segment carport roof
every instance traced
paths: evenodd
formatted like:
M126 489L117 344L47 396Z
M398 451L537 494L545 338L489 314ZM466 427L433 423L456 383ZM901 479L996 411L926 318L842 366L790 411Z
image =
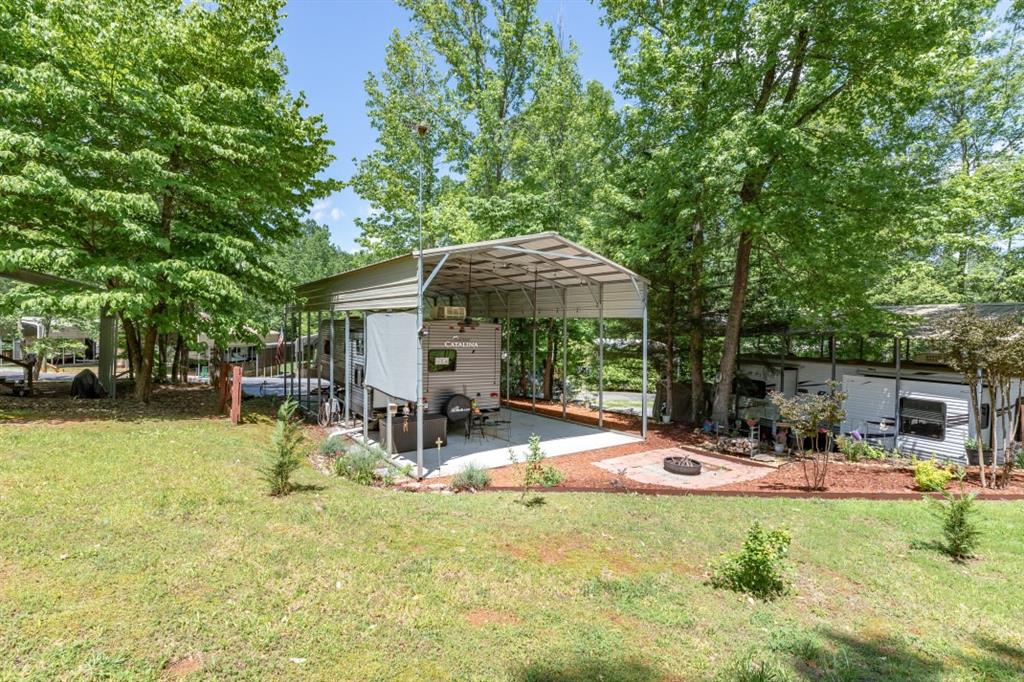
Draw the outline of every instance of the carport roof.
M522 306L549 305L539 301L537 293L544 291L542 298L550 298L553 291L564 307L574 310L579 316L594 316L600 306L599 291L606 292L611 303L624 303L624 293L634 297L638 303L619 310L620 316L638 317L648 280L629 269L552 231L527 235L423 250L424 279L428 282L426 296L461 296L479 312L505 314ZM409 309L416 307L416 271L419 252L412 253L301 285L295 290L307 309L363 310Z

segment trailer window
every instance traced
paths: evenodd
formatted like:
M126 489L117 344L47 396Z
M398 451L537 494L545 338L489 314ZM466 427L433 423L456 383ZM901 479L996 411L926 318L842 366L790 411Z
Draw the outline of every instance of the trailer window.
M944 440L946 424L946 406L944 402L909 398L900 398L900 433L935 440Z
M434 373L437 372L454 372L456 368L457 351L453 349L433 349L428 351L428 372Z

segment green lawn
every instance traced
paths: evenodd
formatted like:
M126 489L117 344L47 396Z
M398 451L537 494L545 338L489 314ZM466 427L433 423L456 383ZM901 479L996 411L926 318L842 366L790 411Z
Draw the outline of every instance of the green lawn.
M179 418L42 425L0 420L0 679L98 678L145 679L196 668L195 675L225 678L532 680L736 679L745 660L769 662L789 679L1019 679L1024 670L1024 507L1016 503L986 503L983 560L957 567L922 543L936 538L936 525L923 503L834 502L601 495L547 495L547 504L525 509L508 494L446 495L400 493L360 488L305 468L298 477L313 488L280 500L266 497L253 469L271 432L266 419L234 428L223 420ZM708 560L737 546L754 519L791 528L797 593L768 605L703 584Z

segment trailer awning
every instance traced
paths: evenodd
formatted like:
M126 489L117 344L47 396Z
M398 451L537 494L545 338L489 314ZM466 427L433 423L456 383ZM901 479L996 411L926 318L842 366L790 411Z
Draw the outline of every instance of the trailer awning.
M606 318L642 318L648 281L626 268L553 232L546 232L496 240L428 249L423 252L425 306L444 305L466 306L469 316L486 318L559 317L564 313L572 318L597 318L602 311ZM302 285L296 291L306 310L364 311L405 310L416 308L418 251L409 254Z

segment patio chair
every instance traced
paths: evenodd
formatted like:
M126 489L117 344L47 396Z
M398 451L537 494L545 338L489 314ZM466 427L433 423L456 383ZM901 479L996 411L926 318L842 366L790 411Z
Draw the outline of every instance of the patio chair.
M489 419L483 423L484 435L490 435L496 439L505 440L503 441L511 443L511 432L512 426L511 415L511 411L501 408L497 412L492 413L495 418Z

